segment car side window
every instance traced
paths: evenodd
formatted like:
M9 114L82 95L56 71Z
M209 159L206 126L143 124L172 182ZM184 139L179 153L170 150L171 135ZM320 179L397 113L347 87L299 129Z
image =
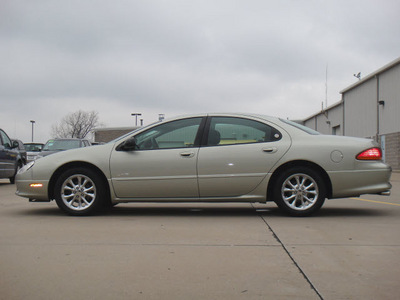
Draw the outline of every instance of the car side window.
M135 136L135 139L138 150L162 149L181 148L186 148L194 146L197 134L202 118L190 118L161 124Z
M220 145L249 144L247 143L261 143L281 140L282 135L278 130L266 124L256 121L248 119L229 117L213 117L210 123L210 127L207 141L207 145L211 146Z
M6 149L7 148L11 148L12 143L11 142L11 141L7 135L6 135L4 131L1 130L0 133L1 137L0 141Z

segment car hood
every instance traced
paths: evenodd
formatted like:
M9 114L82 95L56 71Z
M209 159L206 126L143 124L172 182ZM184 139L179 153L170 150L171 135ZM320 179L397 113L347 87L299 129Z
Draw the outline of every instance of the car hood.
M44 157L49 155L62 151L66 151L64 150L58 150L56 151L45 151L37 152L35 153L41 157Z

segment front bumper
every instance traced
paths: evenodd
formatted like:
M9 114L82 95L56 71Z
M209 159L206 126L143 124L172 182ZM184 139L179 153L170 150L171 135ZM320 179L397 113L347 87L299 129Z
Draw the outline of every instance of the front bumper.
M16 195L27 198L34 200L41 201L51 201L48 197L48 181L44 180L32 181L34 180L22 180L20 179L16 181Z

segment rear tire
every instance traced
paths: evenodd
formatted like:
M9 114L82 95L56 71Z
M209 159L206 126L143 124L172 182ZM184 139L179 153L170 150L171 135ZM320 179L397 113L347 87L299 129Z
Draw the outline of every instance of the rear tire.
M70 215L79 216L90 215L98 212L106 208L107 200L108 200L106 187L101 177L95 172L89 169L83 168L74 168L68 170L61 174L56 183L54 193L56 202L59 208Z
M311 215L318 211L324 203L326 196L326 190L324 182L319 173L310 168L302 167L294 167L287 170L280 174L276 182L274 189L274 200L280 209L292 216L298 216L298 217Z

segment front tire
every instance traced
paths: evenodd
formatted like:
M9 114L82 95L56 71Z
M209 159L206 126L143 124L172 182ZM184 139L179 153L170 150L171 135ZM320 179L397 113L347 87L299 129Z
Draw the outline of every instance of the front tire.
M98 212L106 207L107 199L107 189L106 189L102 179L97 173L89 169L83 168L74 168L64 172L58 179L55 185L55 189L54 193L56 202L59 208L68 214L76 216L90 215Z
M295 167L284 171L278 178L274 190L274 200L280 209L292 216L308 216L318 211L324 203L326 196L326 190L324 182L319 173L311 169L304 167Z
M15 172L13 176L9 178L11 184L15 184L15 179L18 172L21 168L22 168L23 164L20 160L19 162L18 160Z

